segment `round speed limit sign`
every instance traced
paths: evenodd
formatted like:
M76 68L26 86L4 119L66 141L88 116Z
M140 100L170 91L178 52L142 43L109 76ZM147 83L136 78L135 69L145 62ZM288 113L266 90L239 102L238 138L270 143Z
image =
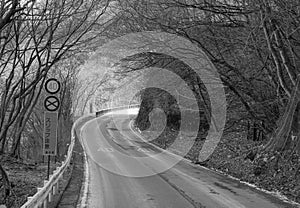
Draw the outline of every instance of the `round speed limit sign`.
M53 94L57 93L58 91L59 93L60 87L60 83L57 79L53 78L51 78L47 80L45 84L45 89L48 93Z

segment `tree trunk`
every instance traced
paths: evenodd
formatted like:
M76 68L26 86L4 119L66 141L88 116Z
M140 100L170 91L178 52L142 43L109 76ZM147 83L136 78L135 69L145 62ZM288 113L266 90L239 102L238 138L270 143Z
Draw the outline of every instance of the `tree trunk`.
M22 112L18 121L19 122L18 131L16 132L15 139L13 147L11 154L11 156L17 158L20 156L18 152L20 145L20 144L22 133L31 114L32 114L33 110L36 105L42 91L46 77L43 77L42 81L38 89L38 90L37 94L36 91L35 93L36 87L32 88L32 92L30 94L28 99L25 104Z
M8 130L7 128L3 130L0 135L1 146L0 149L0 154L4 154L5 152L5 148L6 138Z
M11 190L10 182L8 176L5 171L1 164L0 165L0 173L2 176L2 180L4 181L3 185L4 183L5 197L6 199L9 195Z
M273 150L277 151L281 151L287 148L288 148L289 144L290 144L291 136L298 135L299 128L300 126L299 122L300 100L300 75L298 75L296 85L293 91L292 96L290 99L285 112L281 119L279 120L279 124L276 130L268 143L264 146L264 151L269 151ZM299 140L299 137L294 137L297 138L293 140Z

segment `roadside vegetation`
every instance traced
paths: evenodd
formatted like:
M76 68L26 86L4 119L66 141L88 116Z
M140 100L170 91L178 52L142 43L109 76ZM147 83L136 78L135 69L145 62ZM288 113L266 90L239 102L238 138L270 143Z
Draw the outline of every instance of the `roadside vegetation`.
M61 82L61 88L58 94L61 103L58 113L58 153L56 157L51 159L53 165L52 169L63 160L70 141L71 128L73 123L77 108L75 103L78 98L75 92L78 87L78 66L82 64L98 40L98 36L103 32L102 28L109 24L110 19L104 16L109 2L94 0L89 1L65 0L59 1L53 0L37 1L1 0L0 5L0 204L4 204L8 207L19 207L27 200L27 196L32 196L43 183L46 178L47 168L42 152L44 108L43 104L46 93L44 89L44 83L49 78L55 78Z
M250 1L179 1L175 0L153 1L149 0L135 1L126 0L120 2L122 9L119 14L120 18L119 25L125 25L133 31L154 30L171 33L186 38L203 50L217 69L225 89L228 109L226 124L221 142L210 157L205 161L198 161L198 154L205 140L205 133L199 134L193 146L186 157L210 168L217 169L241 179L255 184L268 190L282 193L292 200L300 202L300 108L299 33L299 2L294 0L282 1L278 0ZM144 130L145 135L149 134L149 127L158 131L152 121L155 113L158 119L161 113L166 116L166 127L157 139L152 141L163 148L169 148L178 134L181 115L189 112L180 112L174 97L158 89L149 89L141 93L141 108L135 123L140 130ZM160 54L147 53L125 59L124 71L140 71L147 67L157 67L164 68L178 75L192 87L195 97L202 98L198 100L200 112L208 108L209 112L202 115L206 121L200 125L200 130L207 130L206 125L211 123L211 108L209 99L206 95L207 91L201 83L201 76L195 83L194 78L186 76L193 71L179 61ZM184 148L184 142L182 147L176 147L177 151Z
M48 78L53 77L61 81L58 140L58 155L54 160L59 164L64 158L70 138L70 130L75 117L96 109L126 104L126 91L139 89L139 84L146 84L152 77L151 73L143 73L143 69L151 67L163 68L179 76L190 88L196 99L197 106L189 106L190 101L182 94L185 110L181 111L177 100L168 92L154 87L142 90L132 99L135 103L140 102L141 106L135 125L147 136L149 130L162 132L152 142L164 148L169 148L179 134L181 124L188 128L193 124L182 124L181 119L183 115L193 118L196 109L200 116L199 132L192 148L185 156L194 162L221 171L269 190L281 192L290 199L300 202L300 36L300 3L296 0L237 0L227 1L215 0L211 1L201 0L190 1L172 0L58 0L35 1L1 0L0 5L0 204L5 204L9 207L19 207L45 178L44 170L45 166L42 154L43 124L43 101L45 96L44 83ZM111 66L85 64L88 60L100 58L94 52L103 44L122 35L145 31L156 31L170 33L187 39L204 52L216 68L225 90L227 102L226 124L222 138L213 154L206 161L199 161L198 156L213 118L211 112L211 102L204 82L187 64L165 54L150 52L130 56ZM179 153L185 148L185 141L173 147L172 151ZM161 129L162 124L153 122L154 117L164 119L165 128ZM133 85L138 79L137 86Z

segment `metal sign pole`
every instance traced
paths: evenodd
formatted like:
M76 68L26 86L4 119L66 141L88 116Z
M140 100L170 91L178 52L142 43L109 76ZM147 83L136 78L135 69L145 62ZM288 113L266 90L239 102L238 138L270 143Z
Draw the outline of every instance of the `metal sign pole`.
M47 180L49 180L50 170L50 155L48 155L48 166L47 170L48 168L47 173Z

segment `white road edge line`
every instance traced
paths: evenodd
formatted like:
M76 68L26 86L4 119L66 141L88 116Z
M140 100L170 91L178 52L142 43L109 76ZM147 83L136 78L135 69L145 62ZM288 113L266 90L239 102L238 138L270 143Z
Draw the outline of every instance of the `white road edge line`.
M77 135L78 138L77 138L82 146L84 155L84 161L85 165L84 172L84 179L82 183L82 186L85 188L81 188L80 199L81 199L80 203L78 202L76 207L79 208L83 208L87 206L87 200L89 185L90 176L90 172L88 164L88 158L84 149L84 145L82 144L81 137L81 133L82 129L85 124L80 128L79 133L80 131L80 135ZM88 118L86 117L93 116L94 118L95 114L89 114L80 118L78 119Z
M286 197L280 193L278 192L267 191L267 190L260 188L253 184L243 181L242 181L239 179L230 175L218 170L212 169L210 169L201 165L197 165L192 163L192 161L174 153L167 150L161 148L144 140L144 138L133 129L133 120L131 120L129 124L129 127L132 132L137 136L150 145L156 148L167 152L171 155L175 156L176 157L182 157L182 160L189 163L191 165L195 167L200 167L209 171L215 172L216 173L221 174L235 180L239 182L255 189L271 195L279 199L292 205L295 205L299 207L300 208L300 204L294 201L290 200ZM181 171L177 170L177 172L181 172L182 173Z
M91 122L89 121L88 120L80 129L80 138L81 144L84 152L85 166L84 175L85 180L83 181L84 185L84 187L83 191L81 195L81 201L80 203L78 208L83 208L87 207L88 200L88 196L90 180L90 172L89 168L88 159L85 149L85 145L83 144L82 135L82 131L87 124ZM93 118L92 120L96 119L97 118Z
M84 150L84 158L85 164L84 175L84 179L83 184L84 182L84 187L81 199L81 203L77 205L77 208L82 208L87 206L87 200L88 192L90 177L90 173L89 168L87 155L86 154Z
M88 158L95 162L97 164L98 164L94 157L91 155L87 156L86 151L90 151L89 147L86 145L84 143L82 139L82 131L85 127L85 126L98 119L107 114L108 113L104 113L103 115L96 117L88 121L81 127L80 132L80 140L82 147L84 151L85 157L85 180L81 183L84 183L84 189L82 189L82 193L80 195L81 200L79 204L78 202L77 208L86 208L88 205L88 197L90 181L91 178L90 173L89 164ZM103 206L99 207L99 204L97 208L103 208ZM100 131L98 124L97 126L99 131Z
M78 201L76 208L83 208L87 207L87 201L89 189L90 179L90 171L88 161L88 157L85 150L85 146L83 143L81 135L82 131L82 130L91 120L89 121L87 122L81 127L79 132L80 132L79 138L78 138L82 146L84 154L84 160L85 164L84 177L85 178L83 182L82 181L84 188L82 189L81 187L80 200L81 198L80 204ZM96 117L92 119L92 120L97 119L104 115L106 115L112 111L109 111L100 116L98 116L95 114L94 113L85 115L79 118L76 122L84 118L91 116ZM92 156L91 158L95 163L96 161ZM107 109L103 109L102 111L109 110ZM109 109L112 110L114 109Z

